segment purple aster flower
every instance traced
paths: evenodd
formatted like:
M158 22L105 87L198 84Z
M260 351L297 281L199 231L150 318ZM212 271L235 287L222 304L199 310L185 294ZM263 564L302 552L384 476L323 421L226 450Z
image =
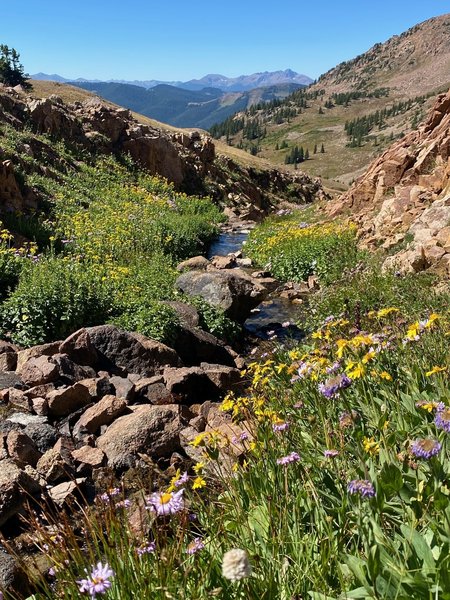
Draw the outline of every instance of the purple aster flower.
M128 499L124 499L126 500L120 501L115 504L116 508L122 508L127 509L131 507L131 501Z
M141 556L145 554L149 554L154 552L156 548L156 546L155 542L151 542L141 546L136 550L138 555Z
M282 421L278 421L272 425L272 428L274 432L279 432L286 431L289 427L289 423Z
M181 489L176 492L157 492L152 494L147 500L146 509L156 513L159 516L167 516L181 511L184 507L184 502L183 497L184 489Z
M277 464L282 465L286 465L300 460L300 458L299 454L295 452L291 452L291 453L285 456L278 459L276 460Z
M349 482L347 486L347 489L350 494L359 494L362 498L374 497L376 494L374 487L370 481L360 479L356 479Z
M187 472L186 470L175 482L174 480L174 485L175 487L179 487L189 481L189 477Z
M93 598L95 598L97 594L104 594L111 586L110 578L115 575L114 571L109 566L106 562L105 566L99 561L96 566L92 568L91 574L89 575L86 569L87 578L77 581L79 585L79 591L83 593L88 593Z
M415 457L419 458L428 459L438 454L441 449L441 444L436 440L427 438L425 439L420 439L416 440L412 443L410 448L411 452Z
M336 361L330 366L326 368L326 373L332 375L330 374L335 374L341 367L341 363L338 361Z
M448 433L450 433L450 407L445 406L443 403L439 403L434 421L437 428L443 430Z
M191 542L189 544L186 550L187 554L192 555L201 550L205 547L205 545L201 538L196 538Z
M327 380L323 383L320 383L318 386L319 391L324 397L329 398L336 396L341 389L345 389L350 386L352 382L350 378L346 374L341 374Z
M325 458L332 458L336 457L339 453L337 450L333 449L328 449L323 452Z

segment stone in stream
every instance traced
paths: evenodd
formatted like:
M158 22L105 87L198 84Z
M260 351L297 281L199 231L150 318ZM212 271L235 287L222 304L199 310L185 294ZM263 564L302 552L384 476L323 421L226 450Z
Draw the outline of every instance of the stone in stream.
M186 294L192 296L200 296L208 303L224 311L227 316L239 322L244 322L251 310L257 306L266 296L269 291L241 270L218 270L216 271L192 271L186 272L179 276L175 285Z

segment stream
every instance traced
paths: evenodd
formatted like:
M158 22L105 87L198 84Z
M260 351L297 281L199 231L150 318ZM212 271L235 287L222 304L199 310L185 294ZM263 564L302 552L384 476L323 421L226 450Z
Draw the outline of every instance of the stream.
M304 336L303 331L295 324L304 319L304 308L302 304L294 303L277 295L276 291L270 294L257 308L253 309L252 314L244 323L244 327L249 334L261 340L278 341L299 340ZM223 230L211 244L206 255L209 260L213 256L224 256L244 250L245 244L249 234L249 229ZM256 267L246 267L242 269L250 273L255 271Z

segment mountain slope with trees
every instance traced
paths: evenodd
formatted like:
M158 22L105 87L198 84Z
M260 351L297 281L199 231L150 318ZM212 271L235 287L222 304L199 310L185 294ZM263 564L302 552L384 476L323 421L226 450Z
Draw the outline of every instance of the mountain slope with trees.
M220 122L238 111L244 110L258 102L268 102L274 99L283 99L295 90L303 86L293 83L285 83L243 92L225 92L215 87L205 87L201 89L185 89L165 84L158 85L149 89L134 85L118 83L94 82L74 82L72 84L88 90L110 101L157 120L178 127L195 127L207 129L215 123Z
M309 152L309 160L302 162L301 168L311 174L333 180L333 185L341 189L362 173L367 165L394 140L406 134L417 126L431 106L437 93L445 91L450 83L450 15L442 15L419 24L400 35L394 36L384 43L377 44L365 53L332 69L320 77L318 81L306 89L297 91L281 102L255 107L239 113L211 130L213 135L236 146L245 148L277 164L287 163L296 147ZM248 137L248 129L258 130L260 135ZM323 145L325 152L318 151Z

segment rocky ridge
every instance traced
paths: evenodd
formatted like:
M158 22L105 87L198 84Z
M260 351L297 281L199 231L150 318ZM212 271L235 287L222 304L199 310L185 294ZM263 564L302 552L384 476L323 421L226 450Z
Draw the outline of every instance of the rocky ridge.
M357 224L362 245L370 249L383 248L391 254L385 261L385 267L404 272L416 272L429 269L446 276L450 274L450 92L439 95L433 108L422 125L386 150L380 157L371 164L364 175L353 184L349 191L328 205L328 212L331 216L347 215Z
M43 133L54 139L77 145L93 153L128 153L135 161L152 174L159 175L174 183L177 189L190 193L212 195L217 202L230 206L234 214L247 218L261 218L273 203L284 196L300 202L310 201L321 192L321 183L303 174L293 176L273 169L262 170L243 166L228 157L216 154L216 149L210 137L197 131L165 131L137 121L128 110L113 106L93 96L84 101L66 104L56 95L43 99L34 99L28 96L19 88L0 87L0 121L20 130L27 126L37 133ZM30 136L30 143L11 158L0 151L0 210L12 210L22 212L39 209L39 193L21 182L16 173L17 166L26 172L30 167L26 159L46 155L47 165L40 166L41 173L52 177L51 163L56 157L51 145Z

